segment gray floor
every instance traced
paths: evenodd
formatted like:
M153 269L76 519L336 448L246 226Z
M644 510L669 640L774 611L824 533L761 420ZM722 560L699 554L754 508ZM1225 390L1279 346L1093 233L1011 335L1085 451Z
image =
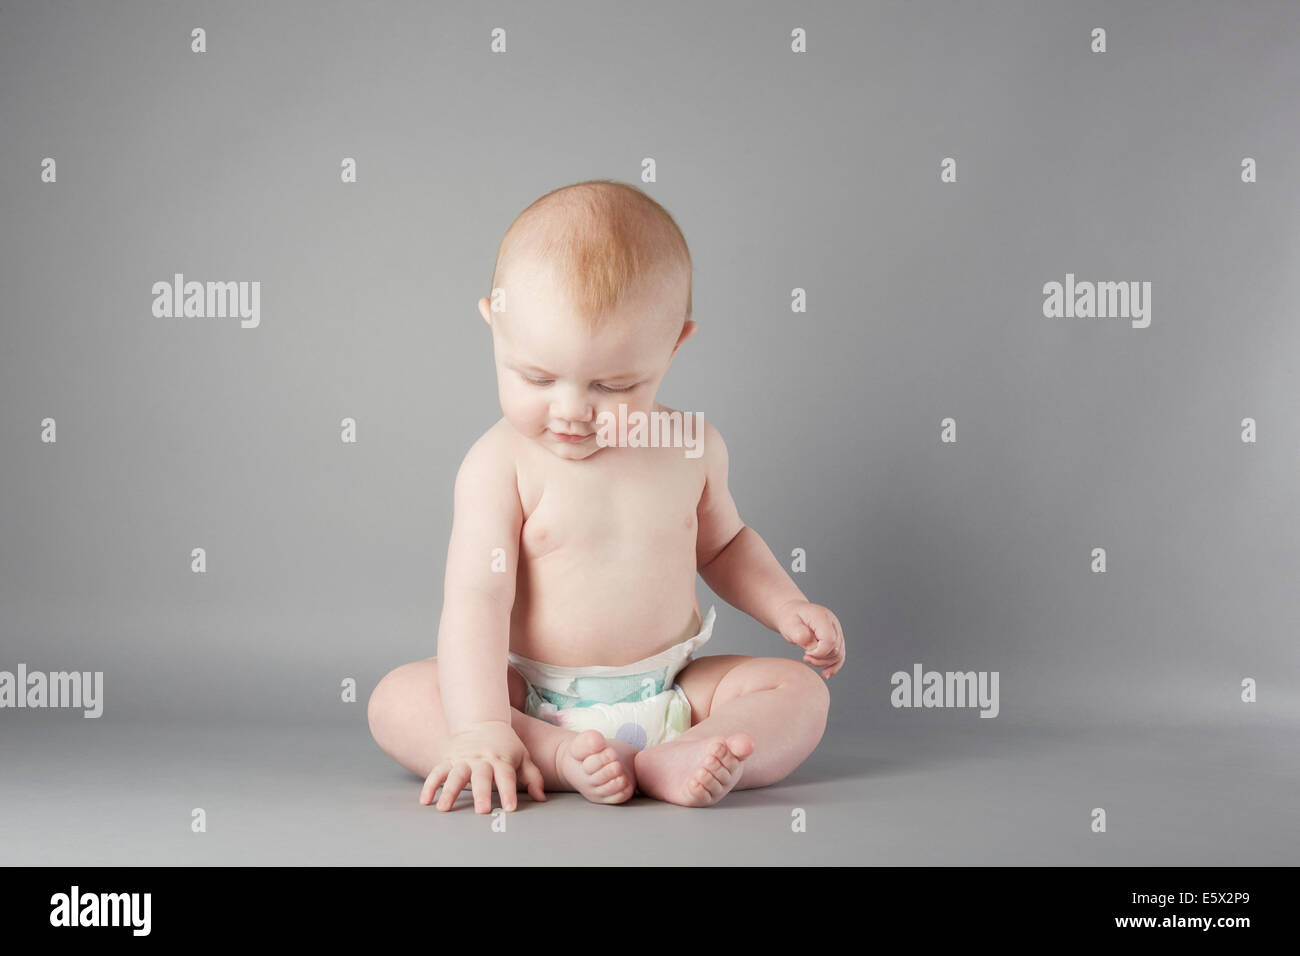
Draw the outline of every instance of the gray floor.
M556 794L546 805L524 801L500 834L465 804L449 815L416 805L419 782L386 760L361 726L151 726L9 711L0 738L0 840L5 864L625 864L1055 864L1188 865L1295 864L1300 862L1300 763L1293 726L1279 726L1026 728L941 724L872 731L856 750L824 746L788 781L764 790L734 793L716 808L689 811L640 798L620 807L593 807L574 794ZM1107 833L1089 832L1092 807L1107 809ZM207 833L191 833L190 812L199 806L207 813ZM807 833L791 833L792 809L807 811Z

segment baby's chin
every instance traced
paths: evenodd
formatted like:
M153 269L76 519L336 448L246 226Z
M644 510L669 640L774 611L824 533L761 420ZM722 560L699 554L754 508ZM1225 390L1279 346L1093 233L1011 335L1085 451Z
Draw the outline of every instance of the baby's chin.
M551 454L564 460L578 461L592 457L603 449L594 433L582 442L566 442L555 438L549 430L544 428L540 433L533 431L525 432L516 424L516 430Z

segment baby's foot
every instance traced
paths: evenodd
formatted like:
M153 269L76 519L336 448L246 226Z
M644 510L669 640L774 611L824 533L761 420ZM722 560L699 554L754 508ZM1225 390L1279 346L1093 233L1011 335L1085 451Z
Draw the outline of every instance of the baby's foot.
M634 769L635 747L623 741L608 739L593 729L569 735L556 751L556 770L572 788L594 803L615 804L628 800L636 791L636 777Z
M738 783L743 772L743 761L753 753L753 743L750 737L742 732L725 737L719 736L681 741L672 741L641 751L635 755L635 770L639 787L647 795L682 806L703 807L717 803Z

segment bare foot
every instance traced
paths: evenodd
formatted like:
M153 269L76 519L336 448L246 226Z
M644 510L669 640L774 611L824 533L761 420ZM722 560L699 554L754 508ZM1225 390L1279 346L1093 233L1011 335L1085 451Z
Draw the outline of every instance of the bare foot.
M725 737L719 736L681 741L671 741L636 753L634 760L638 784L642 792L657 799L683 806L698 807L711 806L723 798L739 781L743 772L743 761L753 753L753 743L750 737L742 732Z
M556 771L575 790L594 803L615 804L627 801L636 792L636 777L634 767L635 747L623 741L607 739L594 729L570 735L556 750Z

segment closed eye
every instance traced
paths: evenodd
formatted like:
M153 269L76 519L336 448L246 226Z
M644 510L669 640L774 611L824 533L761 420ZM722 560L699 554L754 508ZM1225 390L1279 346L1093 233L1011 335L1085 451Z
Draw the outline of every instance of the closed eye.
M555 381L552 379L536 379L520 373L522 378L529 383L535 386L544 387L551 385Z
M636 383L624 386L610 386L598 383L594 387L601 391L609 393L627 392L636 387Z

